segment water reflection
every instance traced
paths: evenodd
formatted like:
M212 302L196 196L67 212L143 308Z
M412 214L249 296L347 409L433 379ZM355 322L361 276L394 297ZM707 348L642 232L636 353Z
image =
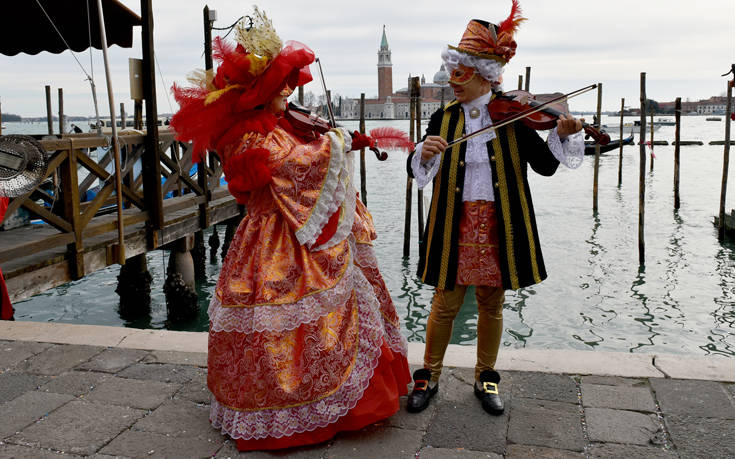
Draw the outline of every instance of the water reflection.
M508 346L515 344L515 347L526 347L527 342L533 335L534 330L526 321L524 315L524 310L527 305L526 300L536 292L531 287L521 289L516 292L506 292L506 302L504 306L504 323L505 331L510 337L514 338L515 343L507 341L503 342L503 345ZM515 312L519 323L513 328L507 325L508 321L507 314L509 310Z
M429 313L431 307L430 303L426 303L422 297L423 284L418 280L414 272L414 267L410 262L409 258L403 256L401 267L401 283L400 294L393 297L404 304L406 310L403 325L405 335L408 341L413 342L424 342L426 327L426 323Z
M721 295L714 298L715 308L711 314L714 320L714 327L710 330L711 335L707 337L709 342L699 348L708 353L713 353L730 356L735 356L735 348L727 341L735 335L735 280L733 273L735 266L735 254L733 250L735 244L728 240L722 243L715 256L716 272L719 277L719 285L721 289Z
M637 317L633 317L633 320L641 324L646 331L642 336L647 336L647 341L638 343L629 349L630 352L654 346L654 338L660 334L654 330L655 318L651 312L648 305L649 299L644 292L646 283L646 278L645 265L639 266L637 275L630 288L632 298L638 301L641 306L641 315Z

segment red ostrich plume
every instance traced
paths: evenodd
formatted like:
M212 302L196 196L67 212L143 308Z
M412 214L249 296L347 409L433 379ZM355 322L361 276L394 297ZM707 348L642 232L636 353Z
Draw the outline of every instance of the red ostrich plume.
M391 127L379 127L371 130L369 134L376 142L378 147L382 149L395 150L401 150L407 152L412 151L415 147L414 143L409 138L408 134L399 129Z
M522 12L518 0L513 0L512 4L512 8L509 16L499 24L497 34L500 35L504 33L508 33L512 36L517 30L519 25L527 19L521 16Z

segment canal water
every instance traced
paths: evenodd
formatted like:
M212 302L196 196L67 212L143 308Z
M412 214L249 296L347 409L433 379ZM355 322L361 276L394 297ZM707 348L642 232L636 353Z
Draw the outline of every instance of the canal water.
M674 146L655 146L654 170L650 170L650 155L646 161L645 234L646 263L638 266L639 145L624 147L622 167L622 186L618 186L618 150L602 155L600 163L598 213L592 212L594 156L587 156L579 170L561 168L550 178L529 174L543 251L549 278L537 286L506 293L503 346L514 348L569 349L686 354L718 354L735 358L735 243L719 243L713 220L719 209L724 147L706 145L711 140L724 140L724 122L710 122L699 116L682 117L682 140L703 140L704 146L681 146L681 209L673 210ZM375 244L380 266L401 318L403 334L411 341L423 342L432 293L415 275L417 260L416 190L414 186L411 254L402 258L406 185L405 154L394 152L386 162L378 162L372 154L367 157L367 200L379 236ZM206 267L208 279L197 286L201 305L198 319L188 323L168 324L162 286L169 253L158 251L148 254L148 264L153 278L151 315L131 322L118 315L117 267L112 267L16 304L16 320L39 321L207 331L206 310L222 263L219 253ZM470 294L455 323L452 344L476 343L476 303ZM46 126L8 123L5 132L42 133ZM655 134L655 140L674 140L674 126L662 126ZM408 121L370 121L367 128L389 125L408 130ZM732 171L727 199L729 209L735 206L735 182ZM603 123L618 123L616 117L603 117ZM224 241L224 226L216 229ZM346 127L356 127L357 122L345 122ZM359 171L354 180L359 185Z

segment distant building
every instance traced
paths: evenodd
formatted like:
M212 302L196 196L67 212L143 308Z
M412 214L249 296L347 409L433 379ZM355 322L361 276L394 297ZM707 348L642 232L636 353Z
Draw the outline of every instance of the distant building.
M374 99L365 99L365 119L410 119L410 101L407 87L400 89L394 93L393 89L391 53L386 34L384 25L378 56L377 70L378 76L378 97ZM447 84L449 76L443 65L435 75L433 83L426 83L426 79L422 75L421 84L421 116L425 119L441 107L442 100L446 103L453 98L451 89ZM360 118L360 99L343 99L341 114L343 118Z

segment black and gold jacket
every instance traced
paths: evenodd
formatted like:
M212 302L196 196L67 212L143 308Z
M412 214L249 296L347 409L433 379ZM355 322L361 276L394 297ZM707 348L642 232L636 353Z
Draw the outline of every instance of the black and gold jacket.
M491 166L498 226L500 265L504 289L516 289L541 282L547 276L542 256L527 175L528 164L535 172L550 177L556 170L560 162L553 156L546 143L535 131L518 122L499 128L495 138L486 144ZM420 255L417 275L426 283L441 289L453 290L456 278L458 258L458 234L462 208L465 156L467 142L463 142L449 149L442 154L440 167L433 181L433 194L427 223L420 242ZM424 137L438 134L449 142L464 136L464 113L459 103L455 100L432 115ZM413 152L408 159L407 168L410 176Z

